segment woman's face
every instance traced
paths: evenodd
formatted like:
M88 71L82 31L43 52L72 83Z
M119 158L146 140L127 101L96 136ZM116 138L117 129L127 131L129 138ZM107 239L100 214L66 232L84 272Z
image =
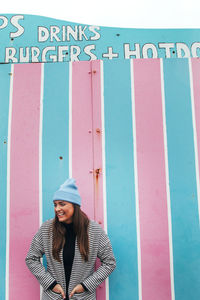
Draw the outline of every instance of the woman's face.
M71 223L73 219L74 209L74 205L72 203L65 201L59 200L55 200L54 203L54 208L56 216L57 216L59 221L62 222L67 223L67 224Z

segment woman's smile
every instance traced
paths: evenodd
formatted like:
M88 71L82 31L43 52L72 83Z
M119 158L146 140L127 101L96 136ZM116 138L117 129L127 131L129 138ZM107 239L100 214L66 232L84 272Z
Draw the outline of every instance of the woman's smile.
M62 212L58 212L60 213L57 213L58 218L61 217L65 215L66 214Z
M58 211L57 216L61 216L65 214L64 212L59 212Z

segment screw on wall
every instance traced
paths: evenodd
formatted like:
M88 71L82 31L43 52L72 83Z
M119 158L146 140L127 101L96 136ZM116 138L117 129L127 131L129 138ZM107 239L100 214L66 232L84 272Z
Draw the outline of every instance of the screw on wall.
M58 158L61 160L64 158L61 156Z
M98 167L95 171L96 177L98 177L101 172L101 169L99 168ZM90 169L89 172L90 173L94 173L94 170Z
M98 167L95 171L97 178L99 176L100 172L101 169L99 168Z
M90 71L89 70L88 74L94 73L94 74L98 71L94 70L92 72Z
M101 129L97 128L96 131L96 133L101 133Z

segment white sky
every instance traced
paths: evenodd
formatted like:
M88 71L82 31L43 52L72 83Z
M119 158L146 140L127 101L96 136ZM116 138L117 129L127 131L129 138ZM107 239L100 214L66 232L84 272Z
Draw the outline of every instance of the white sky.
M1 0L1 15L8 13L17 14L33 14L74 22L93 25L117 27L146 28L200 28L200 0L167 0L141 0L137 1L133 0L80 0L17 0Z

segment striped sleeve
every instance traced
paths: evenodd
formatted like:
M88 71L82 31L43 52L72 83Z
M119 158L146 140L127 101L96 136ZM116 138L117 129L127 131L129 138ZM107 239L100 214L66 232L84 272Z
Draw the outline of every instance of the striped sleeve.
M25 260L28 268L37 279L42 286L44 290L47 290L49 287L55 280L51 275L49 272L47 272L45 268L41 262L41 259L44 253L44 251L42 239L42 225L39 230L34 237L31 243L30 248Z
M83 283L87 289L91 292L94 292L98 286L99 285L110 275L115 268L116 266L116 261L113 252L111 244L109 239L105 232L104 233L103 229L99 240L98 254L97 255L101 262L101 266L90 276L83 281Z

